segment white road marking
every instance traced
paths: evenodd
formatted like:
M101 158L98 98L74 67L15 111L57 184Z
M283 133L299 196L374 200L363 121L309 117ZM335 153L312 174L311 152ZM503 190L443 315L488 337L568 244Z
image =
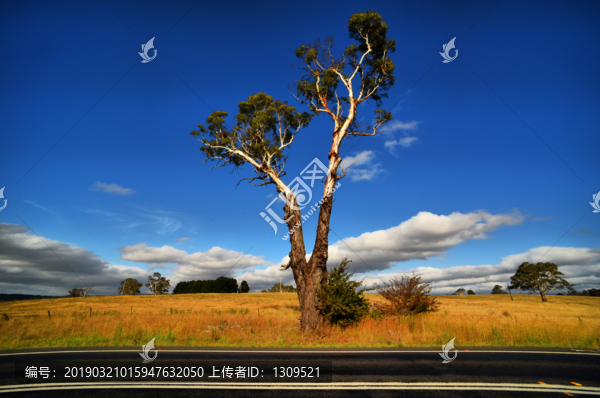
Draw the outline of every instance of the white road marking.
M439 351L261 351L229 350L170 350L167 348L161 348L161 354L166 353L228 353L247 354L255 353L266 354L359 354L363 353L392 354L427 353L436 353ZM140 352L140 350L97 350L93 351L85 350L80 351L52 351L34 352L10 353L0 354L0 356L28 355L49 354L89 353L104 353L127 352ZM526 353L539 354L555 354L578 355L598 355L598 353L576 352L563 352L541 351L493 351L459 350L460 354L467 353L517 353L522 354Z
M390 382L382 383L360 382L332 383L223 383L216 382L210 383L176 382L104 382L102 383L57 383L18 385L0 386L0 393L7 392L88 389L158 388L167 389L268 389L321 390L454 390L521 391L566 392L593 395L600 395L600 388L556 385L521 384L507 383L398 383Z

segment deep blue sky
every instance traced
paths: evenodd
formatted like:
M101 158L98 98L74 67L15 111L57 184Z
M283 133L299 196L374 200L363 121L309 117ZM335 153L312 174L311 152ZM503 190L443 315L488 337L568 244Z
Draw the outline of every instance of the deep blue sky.
M236 115L238 103L260 90L304 110L287 89L303 75L293 51L300 45L334 35L336 55L351 43L346 24L353 13L374 10L381 14L398 46L394 59L396 82L382 106L393 113L395 121L384 135L343 141L341 156L363 160L345 180L336 195L331 224L332 265L346 252L361 269L368 284L418 268L441 295L465 286L486 295L494 284L505 284L521 262L553 261L580 288L600 287L599 213L592 213L592 195L600 190L598 120L600 9L598 2L537 1L425 2L356 1L308 2L123 2L99 1L50 2L13 1L0 4L0 31L3 57L0 66L1 167L0 186L9 205L0 213L3 251L0 255L0 292L21 293L33 290L42 294L65 294L65 288L94 283L101 294L116 294L115 281L130 275L141 280L155 270L170 276L173 282L226 275L248 280L254 292L279 282L278 268L290 247L259 215L275 193L274 186L257 188L238 180L254 175L248 165L233 173L201 163L200 144L188 133L217 109ZM292 147L286 170L290 181L316 157L325 162L331 144L332 122L322 115L300 134ZM442 64L442 45L455 37L459 55L452 63ZM141 63L141 46L153 37L157 56L151 63ZM304 228L308 252L312 251L316 221L311 219ZM374 103L360 107L358 118L368 124L373 118ZM121 195L94 188L98 182L124 188ZM374 243L363 234L382 230ZM406 146L384 144L411 137ZM293 282L290 270L282 274L287 285Z

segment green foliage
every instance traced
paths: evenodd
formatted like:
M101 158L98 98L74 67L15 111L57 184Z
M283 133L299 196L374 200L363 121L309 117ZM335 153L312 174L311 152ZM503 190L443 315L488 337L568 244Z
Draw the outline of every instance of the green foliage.
M492 290L491 294L506 294L506 293L503 289L501 285L495 285Z
M121 283L118 289L119 294L124 295L131 295L140 294L140 290L139 290L143 285L144 284L138 282L137 279L132 278L128 278L128 279L121 281Z
M468 290L467 293L469 295L475 295L476 293L472 290Z
M248 293L250 292L250 288L247 282L245 280L241 282L239 289L240 293Z
M439 304L435 298L429 295L432 289L430 283L425 283L421 282L422 276L413 274L412 278L404 274L399 281L396 277L388 283L381 285L376 284L375 288L380 295L386 300L386 304L380 304L376 306L376 312L381 314L398 316L423 314L424 313L434 312L438 310Z
M322 44L318 39L314 44L300 45L294 54L306 65L305 70L311 72L296 82L297 97L304 103L308 105L312 112L316 112L319 103L323 105L335 101L338 87L343 79L348 80L355 77L359 80L355 94L362 92L364 97L360 100L374 100L379 107L382 99L387 97L387 93L395 81L394 72L395 66L389 55L397 50L395 41L387 38L388 27L378 12L368 11L364 13L358 13L351 16L348 25L349 36L358 42L346 48L343 53L343 57L334 57L331 50L334 42L334 37L325 38ZM349 103L349 98L338 95L340 105ZM379 108L376 112L378 116L385 115L391 120L391 115Z
M248 100L238 103L238 113L235 117L236 125L232 128L227 127L225 119L229 114L224 111L215 111L206 119L207 127L201 124L189 134L197 137L202 136L200 140L203 144L200 149L206 156L206 160L215 160L222 164L231 164L236 168L251 160L261 167L255 168L261 179L271 182L271 178L266 175L266 168L272 168L279 175L282 170L281 166L287 157L282 150L292 142L296 133L309 124L311 117L308 113L296 112L296 108L277 100L263 92L248 96Z
M237 279L222 276L214 280L183 281L178 283L173 291L174 294L199 293L237 293L238 289Z
M544 295L549 291L556 289L560 290L565 289L569 290L576 286L571 284L562 277L564 274L558 270L558 265L549 262L545 263L538 262L537 264L523 262L519 267L515 275L511 277L511 282L510 289L519 289L523 291L539 291L543 301L547 301Z
M394 40L387 38L388 26L382 19L381 15L373 11L368 11L364 13L359 13L352 15L349 21L348 26L350 37L356 40L360 43L358 46L353 44L345 50L344 55L351 56L357 58L368 51L367 38L372 50L367 63L367 70L366 77L363 81L363 90L369 92L374 90L378 84L378 88L371 98L380 104L382 97L387 97L387 92L396 80L393 74L395 67L389 55L396 51L396 44ZM380 83L377 78L381 76L382 78Z
M587 296L600 297L600 289L590 289L588 290L583 290L581 294L583 296Z
M165 278L160 276L162 275L156 271L153 275L148 277L148 282L145 286L149 288L155 295L167 294L170 286L170 281Z
M369 313L369 303L367 298L363 294L366 289L356 291L363 283L350 280L354 273L349 273L347 269L347 264L352 262L345 257L340 264L331 271L327 278L327 283L322 285L319 294L321 302L321 309L326 320L333 325L338 325L344 328L358 322Z
M568 288L568 290L567 295L580 296L591 296L600 297L600 289L594 289L594 288L587 290L582 290L582 292L581 293L577 291L573 288Z
M467 291L463 288L459 288L453 295L465 295L463 294Z

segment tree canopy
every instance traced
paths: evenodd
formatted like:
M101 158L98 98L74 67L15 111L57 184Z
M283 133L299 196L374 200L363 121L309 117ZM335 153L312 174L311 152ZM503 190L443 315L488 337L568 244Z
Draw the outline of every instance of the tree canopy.
M174 294L201 293L238 293L238 285L236 279L222 276L214 280L183 281L178 283L173 291Z
M125 280L121 281L121 283L118 289L119 294L124 295L131 295L140 294L140 289L143 285L144 284L138 282L137 279L132 278L128 278Z
M495 285L492 290L491 294L507 294L503 289L501 285Z
M148 282L145 286L149 288L155 295L159 295L163 294L168 293L170 286L170 281L165 278L160 276L162 275L156 271L153 275L148 277Z
M230 164L235 168L239 167L247 162L253 165L257 176L252 178L244 178L251 181L262 180L257 186L272 184L277 184L283 191L286 187L279 178L284 175L284 168L288 156L284 151L294 140L296 134L310 122L311 116L307 113L296 112L296 108L277 100L263 92L248 96L250 97L238 104L238 113L235 117L236 125L232 128L227 127L225 118L229 114L224 111L215 111L206 119L207 127L201 124L189 134L199 138L203 145L199 148L205 155L205 161L212 160L217 161L217 168Z
M562 277L564 274L558 270L558 265L549 262L543 263L539 262L536 264L524 262L519 267L515 275L510 278L511 282L510 289L519 289L523 291L539 291L541 297L543 302L547 302L546 293L552 290L558 289L560 290L565 289L570 290L576 285L572 285Z

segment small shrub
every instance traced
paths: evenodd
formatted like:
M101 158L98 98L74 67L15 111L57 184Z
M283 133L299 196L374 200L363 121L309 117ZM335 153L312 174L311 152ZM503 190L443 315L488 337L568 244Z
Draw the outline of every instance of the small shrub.
M504 316L509 317L510 317L510 313L508 311L504 311L503 314Z
M366 289L356 291L363 283L350 280L354 273L349 273L347 269L347 264L352 262L345 257L340 264L331 271L327 278L327 284L322 285L319 295L321 302L321 308L327 321L333 325L338 325L344 328L352 324L357 323L369 313L369 301L363 294Z
M435 298L427 295L431 292L431 284L421 282L422 276L413 274L412 278L404 274L399 281L396 277L388 283L381 285L375 284L375 289L387 302L378 305L377 310L382 313L389 315L413 315L437 311L440 305Z

